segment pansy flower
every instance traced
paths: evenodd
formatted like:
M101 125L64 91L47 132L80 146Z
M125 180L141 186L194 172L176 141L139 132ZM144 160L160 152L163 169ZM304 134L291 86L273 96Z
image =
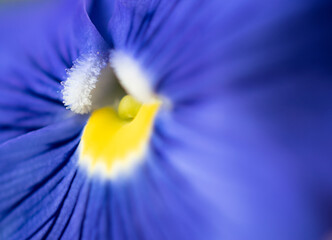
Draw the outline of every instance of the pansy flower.
M0 239L39 239L196 240L305 240L328 239L331 231L332 189L332 75L331 2L323 0L248 0L50 0L45 1L22 1L1 3L0 16Z

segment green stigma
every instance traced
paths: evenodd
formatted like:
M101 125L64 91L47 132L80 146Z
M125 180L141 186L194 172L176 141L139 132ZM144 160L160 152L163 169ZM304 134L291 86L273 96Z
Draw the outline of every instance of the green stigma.
M119 104L118 109L118 114L120 118L125 119L132 119L136 116L140 109L142 105L141 103L136 100L136 99L129 95L125 95L127 96L123 97Z

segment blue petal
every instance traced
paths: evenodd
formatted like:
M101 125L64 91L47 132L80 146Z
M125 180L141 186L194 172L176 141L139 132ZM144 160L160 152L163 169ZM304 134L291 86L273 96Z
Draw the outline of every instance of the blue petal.
M70 197L69 192L76 191L80 186L80 184L85 178L76 173L77 156L76 151L79 142L82 125L86 122L86 118L79 118L75 117L30 133L0 145L0 154L1 158L0 165L0 189L1 193L0 200L0 237L3 239L15 239L30 238L42 232L46 235L49 230L52 229L58 218L62 208L66 207L65 201L70 201Z
M166 162L182 176L189 183L185 186L178 181L176 186L186 195L192 196L186 191L190 187L196 189L198 195L211 204L201 204L194 205L197 210L210 215L209 221L219 226L219 234L213 236L218 239L320 239L331 230L331 222L329 216L331 190L331 178L326 169L331 169L331 150L328 145L331 140L331 122L325 122L332 119L332 114L326 115L323 110L319 115L316 110L317 105L310 109L306 109L292 122L294 117L291 113L295 111L299 114L299 109L286 103L280 110L268 109L262 106L270 99L252 94L252 98L260 98L263 104L259 104L251 98L239 99L235 96L222 101L201 103L198 110L196 105L182 109L168 117L160 118L156 133L159 139L154 139L154 146L160 153L154 160L161 170L165 172L162 162ZM278 118L278 114L285 114L283 123ZM216 106L224 115L223 116L215 111ZM176 228L172 228L171 234L176 234ZM192 197L192 202L196 202L198 198ZM178 220L178 215L174 215L174 221ZM313 122L319 126L311 127ZM203 237L204 232L197 236ZM161 179L156 178L156 183Z
M332 62L330 57L331 45L329 39L332 35L330 26L331 18L329 11L331 6L326 0L284 1L277 0L268 2L259 0L249 2L241 0L233 1L150 1L128 2L116 1L114 8L109 8L113 13L107 31L101 31L106 39L112 38L115 49L122 49L131 53L137 58L154 77L151 80L157 91L175 101L180 101L210 94L217 94L230 84L250 84L266 82L269 84L278 83L290 75L299 73L318 74L329 77L331 73L328 68ZM271 75L275 78L270 80Z
M277 82L281 81L275 74L296 74L301 69L316 73L329 74L328 67L332 63L329 54L331 47L329 39L331 32L329 25L331 20L328 1L294 1L290 3L286 1L273 1L268 3L263 1L251 1L250 3L239 0L227 2L215 1L210 2L170 1L151 1L129 2L116 1L115 6L106 10L113 13L107 30L103 29L102 33L104 37L112 40L116 49L124 49L133 53L141 60L147 69L155 74L154 83L159 91L172 99L196 97L206 93L205 92L218 94L225 84L233 84L247 81L249 85L256 77L269 77L272 73ZM186 87L189 80L191 87Z
M0 102L0 142L4 141L27 132L38 129L66 117L68 114L63 105L61 92L62 88L61 83L66 77L66 69L70 68L79 55L89 52L107 48L107 45L100 36L86 13L84 1L48 1L43 3L21 3L14 5L2 4L0 8L0 30L1 34L0 43L0 93L1 97Z
M198 201L196 194L206 199L212 206L193 203L193 209L205 215L220 228L219 235L213 235L218 239L321 239L332 227L331 221L324 209L330 209L332 179L327 169L331 169L332 113L332 72L331 43L332 29L331 4L325 0L285 1L150 1L130 2L116 1L108 28L103 32L116 48L132 53L152 76L151 83L158 93L170 99L173 108L169 116L162 115L156 123L160 143L154 138L151 145L158 144L158 154L153 155L152 160L157 167L151 171L153 175L159 168L166 171L162 163L167 162L185 178L189 186L195 186L198 193L187 192L193 202ZM183 238L181 224L170 224L184 219L191 214L184 211L180 198L176 200L169 198L169 205L156 214L163 227L140 230L151 238L164 239L162 232L167 230L167 236L174 239ZM201 227L201 220L193 220L189 225L197 231L191 238L205 239L204 234L212 233ZM144 188L152 206L158 206L161 202L143 182L137 189ZM170 210L180 204L178 215ZM178 188L187 194L186 187L179 183ZM160 186L162 179L155 177L153 181ZM145 206L140 214L153 210ZM158 191L168 191L159 186Z

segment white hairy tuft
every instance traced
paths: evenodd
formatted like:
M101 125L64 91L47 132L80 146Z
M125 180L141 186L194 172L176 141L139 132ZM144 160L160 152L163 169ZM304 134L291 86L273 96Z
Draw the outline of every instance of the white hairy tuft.
M149 81L149 77L147 73L143 69L137 61L126 53L119 51L115 51L111 53L110 59L111 61L110 63L115 73L118 78L120 83L127 93L131 95L139 101L145 103L150 102L153 98L153 92L150 86Z
M63 97L63 102L67 109L79 114L84 114L89 113L92 109L92 96L91 92L96 86L100 72L106 66L106 62L102 60L98 53L96 54L92 54L86 55L80 58L74 63L73 67L66 71L68 75L67 80L62 83L64 87L62 91Z

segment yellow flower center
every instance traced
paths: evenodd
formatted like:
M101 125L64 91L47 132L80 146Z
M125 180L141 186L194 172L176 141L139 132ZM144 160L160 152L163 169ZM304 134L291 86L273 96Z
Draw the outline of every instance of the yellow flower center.
M132 97L127 95L119 102L118 111L111 107L105 107L94 111L85 127L81 141L80 163L86 165L90 174L94 174L100 172L109 179L115 177L120 173L127 172L131 170L134 165L142 159L145 153L152 129L155 117L160 105L160 100L155 100L152 102L141 104Z

